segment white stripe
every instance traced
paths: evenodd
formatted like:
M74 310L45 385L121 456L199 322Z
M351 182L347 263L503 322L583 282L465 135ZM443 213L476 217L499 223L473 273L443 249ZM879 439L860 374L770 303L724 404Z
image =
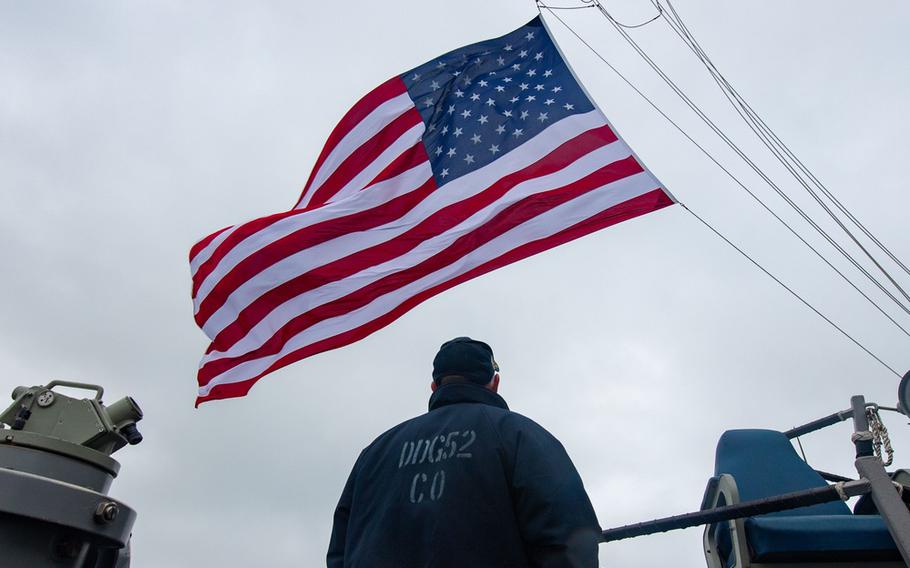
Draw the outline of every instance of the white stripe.
M412 267L450 246L455 240L485 224L502 211L517 202L537 194L573 183L607 165L629 157L632 151L625 144L617 141L588 153L566 167L548 175L530 179L515 186L496 201L481 209L450 230L420 242L418 246L399 257L363 270L358 273L311 290L288 300L275 308L264 318L251 328L245 336L225 351L214 351L204 356L201 364L226 357L237 357L260 347L278 330L295 317L319 306L341 298L386 276ZM328 257L338 256L338 251L329 251L325 254L310 250L302 261L315 265L323 265ZM271 278L249 292L260 294L271 284ZM400 227L399 234L411 228L423 219L414 219L409 225ZM359 240L362 244L366 235L360 234Z
M330 202L336 202L360 191L377 176L391 163L406 150L422 139L422 135L426 128L422 120L405 132L393 143L389 146L367 166L363 168L343 187L331 197Z
M225 230L221 233L200 251L190 260L191 274L195 275L199 268L205 261L209 259L214 251L238 226L236 225Z
M346 158L388 124L415 105L406 92L380 104L346 134L330 152L314 177L312 183L296 208L301 209L306 207L313 195Z
M274 264L233 291L218 311L224 311L214 323L215 313L204 323L203 330L211 339L235 318L236 314L261 295L263 290L289 280L315 267L344 257L357 251L391 239L401 234L407 228L445 207L463 200L482 191L497 181L538 161L564 143L587 131L603 126L606 120L598 110L570 116L555 123L517 148L489 164L445 185L443 191L434 192L402 218L368 232L344 236L292 255ZM248 247L246 241L236 247L223 259L200 287L196 297L196 312L199 305L225 274L245 257L280 237L271 235L271 231L263 231L264 235L247 238L253 245ZM314 214L344 203L348 212L367 208L360 203L360 199L368 199L375 189L360 192L346 200L314 210ZM293 217L298 219L306 214Z
M346 216L359 211L372 209L386 203L423 185L433 174L428 160L394 177L371 186L370 191L361 192L355 204L344 202L334 203L282 219L247 237L231 249L205 278L194 299L195 313L198 313L201 304L218 282L243 260L271 243L303 228L331 219Z
M601 187L539 215L481 246L452 264L405 286L377 298L369 304L341 316L324 320L291 338L279 353L242 363L213 378L208 384L200 387L198 391L201 397L207 396L215 386L244 381L261 373L282 357L299 349L364 325L390 312L407 299L421 292L458 276L484 263L499 257L520 246L555 234L611 207L658 188L657 181L649 172L645 171Z

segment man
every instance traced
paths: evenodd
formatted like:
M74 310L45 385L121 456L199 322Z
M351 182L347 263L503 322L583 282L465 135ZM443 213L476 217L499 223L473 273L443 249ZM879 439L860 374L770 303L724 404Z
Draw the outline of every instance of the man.
M505 401L497 393L501 375L488 344L461 336L443 344L434 360L429 411L382 434L359 455L337 506L327 560L328 568L524 568L596 568L599 524L579 476L561 444L543 428L526 417L509 411Z

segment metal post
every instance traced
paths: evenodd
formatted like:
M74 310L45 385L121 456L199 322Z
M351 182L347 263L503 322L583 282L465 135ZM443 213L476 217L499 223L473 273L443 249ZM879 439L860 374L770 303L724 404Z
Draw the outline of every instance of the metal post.
M910 565L910 513L898 493L891 479L885 470L879 457L870 456L858 458L855 463L859 475L870 482L870 492L873 500L900 552L904 562Z
M864 397L861 395L851 396L851 405L853 413L853 419L855 432L852 437L856 450L856 457L860 458L874 455L872 439L872 435L869 430L868 421L866 414L866 405Z

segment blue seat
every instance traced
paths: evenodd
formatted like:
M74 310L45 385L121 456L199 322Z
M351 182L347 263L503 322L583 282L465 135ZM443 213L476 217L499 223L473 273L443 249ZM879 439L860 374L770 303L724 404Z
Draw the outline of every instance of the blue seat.
M706 527L705 550L709 566L749 566L753 563L813 563L858 561L869 562L900 560L900 555L882 519L878 515L854 516L844 502L834 501ZM775 496L790 492L826 486L825 480L798 456L788 439L780 432L768 430L732 430L724 433L717 445L714 479L706 492L703 508Z

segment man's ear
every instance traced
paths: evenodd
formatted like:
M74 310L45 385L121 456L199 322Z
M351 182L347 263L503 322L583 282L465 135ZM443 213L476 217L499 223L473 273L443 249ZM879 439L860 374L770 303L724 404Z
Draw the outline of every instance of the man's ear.
M438 386L435 381L431 381L431 392L435 392L437 390Z
M500 381L500 377L499 373L495 373L493 378L487 388L493 392L497 394Z

